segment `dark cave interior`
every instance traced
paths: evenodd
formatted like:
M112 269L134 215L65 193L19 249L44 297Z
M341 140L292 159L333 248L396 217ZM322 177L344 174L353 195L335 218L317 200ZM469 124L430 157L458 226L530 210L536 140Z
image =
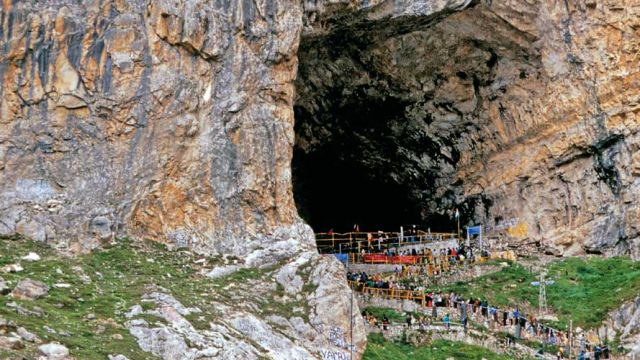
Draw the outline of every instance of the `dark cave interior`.
M386 126L387 121L401 120L405 105L395 99L387 99L387 101L367 101L371 98L356 95L339 106L332 115L344 124L341 131L334 133L330 140L315 148L313 152L307 153L296 147L293 163L296 201L301 215L315 229L322 232L331 229L338 231L346 231L358 223L362 229L394 229L401 224L420 222L420 208L413 203L411 194L403 185L392 177L394 167L402 166L393 137ZM387 155L374 164L362 160L370 153L368 146L378 146L377 151ZM308 115L301 109L297 108L296 117L303 118Z
M501 140L489 120L490 108L498 109L509 84L533 83L539 77L537 57L531 53L530 36L515 31L487 9L479 5L453 14L440 14L436 17L387 20L370 23L346 22L321 35L302 37L298 54L299 64L296 86L298 96L294 107L296 141L292 163L294 195L299 214L317 233L332 229L337 232L349 231L358 223L362 231L396 230L403 225L417 224L424 229L428 227L433 231L453 231L456 227L452 209L460 209L462 225L480 214L487 214L492 200L480 197L464 197L463 179L456 176L459 168L481 160L482 155L499 149Z

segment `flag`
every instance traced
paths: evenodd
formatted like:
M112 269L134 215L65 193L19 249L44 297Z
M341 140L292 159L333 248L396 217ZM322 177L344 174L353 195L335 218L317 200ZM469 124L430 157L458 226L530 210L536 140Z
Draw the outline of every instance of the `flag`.
M455 212L455 218L458 219L460 214L459 213L458 209L456 207Z

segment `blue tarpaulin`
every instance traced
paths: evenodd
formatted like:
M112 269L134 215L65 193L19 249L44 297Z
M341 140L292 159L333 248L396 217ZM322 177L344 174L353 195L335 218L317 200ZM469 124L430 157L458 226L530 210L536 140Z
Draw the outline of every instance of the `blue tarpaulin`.
M348 254L333 254L338 260L345 264L348 262Z

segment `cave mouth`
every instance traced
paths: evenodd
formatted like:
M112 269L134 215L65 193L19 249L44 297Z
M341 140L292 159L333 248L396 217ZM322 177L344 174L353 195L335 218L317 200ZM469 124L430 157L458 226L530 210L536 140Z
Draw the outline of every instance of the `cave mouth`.
M492 124L490 116L510 117L501 107L500 99L510 96L510 88L515 84L520 88L540 77L540 63L531 45L534 38L517 30L486 6L477 4L468 9L425 18L415 17L369 22L346 21L344 26L337 25L329 31L302 36L298 55L299 65L296 86L298 97L294 106L296 139L292 164L294 197L300 215L317 232L351 232L355 223L364 231L396 231L401 226L413 225L434 231L456 231L455 209L460 209L461 223L471 223L483 216L488 216L492 201L480 195L465 195L465 180L459 170L481 161L488 151L499 150L503 137L510 129L502 129L500 134Z
M383 101L363 94L351 97L337 108L329 115L347 121L341 129L330 134L328 139L307 152L300 147L294 149L293 169L294 177L294 195L300 215L318 232L325 232L331 229L337 232L345 232L353 229L354 224L358 224L361 230L394 230L404 224L417 224L423 221L421 210L408 188L394 175L403 164L396 151L394 135L388 131L387 122L396 120L401 121L403 111L406 105L394 99ZM308 114L296 107L296 117L302 119L307 119ZM364 132L367 138L362 138Z

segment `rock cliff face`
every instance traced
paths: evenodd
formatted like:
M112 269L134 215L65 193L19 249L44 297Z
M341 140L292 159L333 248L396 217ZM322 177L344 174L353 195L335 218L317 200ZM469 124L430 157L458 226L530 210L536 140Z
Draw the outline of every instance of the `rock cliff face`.
M329 229L342 218L391 219L397 224L427 220L444 222L441 226L452 230L451 209L461 208L462 224L485 224L487 230L524 243L536 242L565 254L595 253L640 255L637 194L640 189L638 116L640 109L640 42L640 5L629 1L450 1L449 6L420 17L427 4L415 2L386 3L352 12L347 4L342 7L306 7L305 27L299 53L298 99L295 106L297 142L293 165L298 203L312 225ZM309 196L342 183L350 197L336 217L327 195Z
M0 149L0 234L19 232L40 240L85 249L95 247L99 240L122 234L158 239L201 250L243 253L258 244L249 240L292 226L298 221L291 193L290 163L293 143L292 81L296 73L296 51L303 17L299 5L289 1L247 2L169 1L95 1L78 3L70 1L44 2L4 2L2 13L2 61L0 67L2 86Z
M609 313L607 319L602 327L598 331L598 335L600 339L612 339L616 340L624 347L630 349L629 356L635 356L640 355L640 297L621 305L621 307Z
M357 305L352 307L342 267L335 259L318 256L310 229L299 218L292 198L290 165L294 140L293 103L299 38L303 19L302 5L294 1L97 1L3 1L0 16L0 235L18 233L76 253L91 250L118 236L146 238L203 253L233 255L240 258L234 266L215 270L228 275L244 267L280 267L279 287L306 307L295 309L296 318L263 319L250 297L275 292L276 284L269 282L263 291L237 290L240 306L233 307L238 316L252 318L250 326L239 323L215 336L248 338L252 341L241 349L246 357L297 358L344 358L352 352L357 359L362 354L366 340ZM172 347L183 339L176 334L145 329L143 324L132 324L131 331L137 335L141 347L165 359L191 357L198 351ZM302 265L309 268L305 287L296 272ZM232 352L199 358L238 358ZM212 319L212 331L222 324ZM289 321L299 330L288 331Z

